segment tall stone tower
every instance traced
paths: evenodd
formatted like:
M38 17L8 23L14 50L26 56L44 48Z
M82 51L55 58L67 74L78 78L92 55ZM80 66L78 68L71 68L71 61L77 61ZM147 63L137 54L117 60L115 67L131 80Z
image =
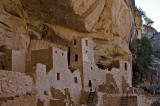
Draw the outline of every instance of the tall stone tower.
M93 43L91 39L92 38L86 37L84 38L74 38L71 45L70 50L70 66L76 68L78 68L79 69L81 73L82 85L83 87L88 85L89 79L87 82L86 79L84 76L85 73L88 73L89 75L90 70L94 69L93 68L92 65L95 66L94 55L93 47Z

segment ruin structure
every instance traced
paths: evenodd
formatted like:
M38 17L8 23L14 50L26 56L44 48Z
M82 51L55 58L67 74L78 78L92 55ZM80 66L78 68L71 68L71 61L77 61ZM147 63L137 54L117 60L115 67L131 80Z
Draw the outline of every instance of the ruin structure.
M5 46L1 46L0 49L0 69L5 70L11 70L15 72L23 72L24 74L25 70L25 50L20 50L6 49L6 48Z
M117 101L116 104L119 104L118 106L123 102L129 104L131 101L132 106L137 106L138 102L138 96L136 95L132 86L132 72L131 65L128 61L122 60L115 60L109 68L101 68L95 63L93 47L94 43L90 37L75 37L71 42L68 50L64 50L54 47L53 47L31 51L31 58L25 62L25 66L23 70L25 69L25 73L29 76L24 75L23 77L29 78L29 80L24 79L20 80L26 85L24 86L20 85L19 81L14 83L15 86L21 86L18 91L14 91L14 96L12 96L13 100L17 99L16 95L18 95L19 99L24 98L25 94L30 94L25 97L33 102L35 102L33 106L69 106L73 105L76 106L83 105L83 106L91 104L96 106L113 105L116 103L109 102L113 99ZM9 94L10 91L7 91L7 94L4 94L3 98L12 98ZM1 56L2 60L6 54L9 50L5 50ZM130 102L125 100L121 100L122 96L124 98L130 99ZM14 71L11 67L6 70ZM7 105L10 104L7 102L3 103ZM26 90L22 94L22 89ZM22 70L20 66L18 70ZM91 95L95 98L91 98L90 96ZM26 59L22 58L24 59L22 62ZM11 63L15 61L13 60ZM19 66L19 64L16 65ZM10 50L11 51L15 50Z
M150 32L155 34L156 30L144 26L144 30L142 30L142 21L141 16L135 5L135 0L0 0L0 106L127 106L149 106L158 97L147 97L134 87L132 85L132 54L130 50L138 38L140 38L143 32ZM148 38L152 37L150 34ZM159 41L157 40L153 38L153 40Z

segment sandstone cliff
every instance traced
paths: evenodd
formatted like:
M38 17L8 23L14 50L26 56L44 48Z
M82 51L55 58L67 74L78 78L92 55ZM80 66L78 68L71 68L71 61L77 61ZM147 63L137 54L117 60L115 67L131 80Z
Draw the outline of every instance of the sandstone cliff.
M82 0L37 0L0 0L0 45L7 45L8 48L13 48L15 49L24 48L28 51L36 49L44 48L49 47L53 45L63 48L67 47L74 36L78 36L82 37L89 36L94 39L95 57L98 62L105 65L109 62L105 60L113 60L117 58L131 61L131 54L129 48L129 44L131 39L134 35L135 30L135 26L134 7L134 0Z
M27 103L34 105L33 106L40 105L49 106L48 103L52 106L64 106L65 102L70 106L74 106L74 103L79 104L86 104L89 91L93 89L88 88L88 80L92 79L94 85L101 91L96 94L98 100L96 100L98 106L107 104L111 101L112 93L118 94L118 99L114 99L120 106L122 93L128 92L131 94L133 93L132 82L132 67L132 55L129 49L129 47L132 42L140 33L141 36L141 27L142 23L141 16L135 8L134 0L0 0L0 46L5 44L8 49L25 49L27 58L25 59L26 64L25 68L27 70L25 74L10 72L3 72L1 73L4 80L0 81L3 85L0 90L3 94L2 97L3 101L2 106L9 106L13 104L21 105ZM83 62L77 62L79 54L73 54L75 64L68 66L68 61L73 58L67 58L68 55L66 50L70 53L83 51L78 51L79 45L75 48L76 44L72 45L74 41L86 41L86 38L91 40L89 49L84 49L89 58ZM131 98L135 103L132 105L136 105L135 98ZM46 49L53 46L59 48ZM48 66L52 65L49 69L54 68L48 71ZM82 40L74 40L77 37ZM79 69L79 63L82 65ZM81 44L82 48L86 48ZM53 65L53 61L57 64ZM43 64L38 60L43 61ZM92 52L94 47L94 53ZM60 58L61 55L64 58ZM89 63L88 60L92 60ZM111 104L115 104L113 101ZM54 56L54 59L51 57ZM22 92L20 92L22 88Z
M156 29L150 26L144 25L143 26L143 33L144 35L142 36L145 36L149 38L151 38L157 33L158 33Z

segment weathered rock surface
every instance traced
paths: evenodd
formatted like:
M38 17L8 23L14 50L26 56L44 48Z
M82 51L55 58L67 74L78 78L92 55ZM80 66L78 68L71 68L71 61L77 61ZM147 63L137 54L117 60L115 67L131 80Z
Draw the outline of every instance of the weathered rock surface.
M11 97L13 96L26 94L27 92L31 92L32 88L32 81L31 77L27 76L23 73L8 71L0 70L1 71L0 74L0 98L7 97Z
M143 33L144 35L142 36L145 36L149 38L151 38L157 33L158 33L156 29L150 26L144 25L143 26Z
M153 46L153 49L158 50L160 47L160 32L158 33L157 33L154 35L153 36L151 39L151 42Z
M1 100L2 103L1 106L38 106L40 105L36 105L36 96L34 95L24 95L15 97L4 98L7 99L2 102Z
M0 3L0 45L6 45L10 48L16 48L14 49L24 48L30 50L49 47L49 46L54 45L64 48L67 47L74 36L80 36L82 37L89 36L93 38L95 42L94 44L95 50L96 60L100 63L106 65L111 61L115 59L122 59L131 61L131 54L129 48L130 39L134 36L134 9L133 11L134 4L134 0L82 0L47 0L49 1L43 0L1 0ZM106 59L102 59L103 56Z

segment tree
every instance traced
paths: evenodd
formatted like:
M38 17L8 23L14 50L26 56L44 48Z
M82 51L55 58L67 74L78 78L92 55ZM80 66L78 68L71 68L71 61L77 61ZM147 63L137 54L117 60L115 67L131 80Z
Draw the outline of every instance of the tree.
M145 24L145 25L150 26L152 26L154 22L151 18L146 17L144 18Z
M140 7L138 8L137 8L144 21L144 24L148 26L152 26L154 23L154 22L151 18L147 17L146 12L145 14L145 10L144 12Z
M133 84L136 85L142 83L143 83L144 80L148 80L147 79L150 74L149 67L151 66L152 58L151 59L152 51L153 51L152 46L150 41L151 40L146 37L142 37L142 38L137 40L137 43L134 51L133 64Z
M145 11L143 11L140 7L138 8L137 8L139 12L142 17L146 17L146 15Z

